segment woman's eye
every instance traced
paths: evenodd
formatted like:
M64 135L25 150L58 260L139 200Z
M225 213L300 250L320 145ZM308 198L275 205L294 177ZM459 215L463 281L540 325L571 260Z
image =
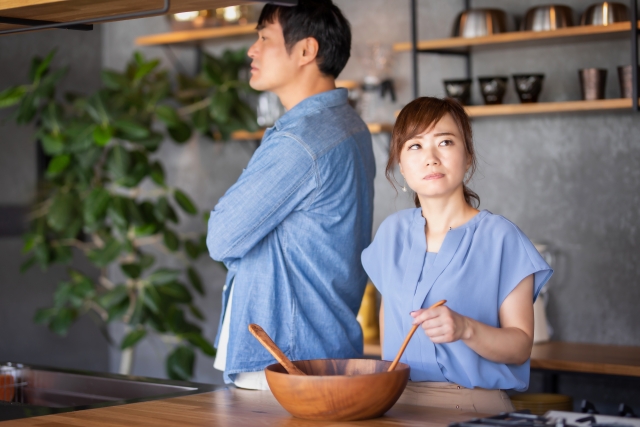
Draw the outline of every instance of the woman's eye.
M418 144L411 144L408 148L408 150L416 150L422 147Z
M453 145L453 141L449 140L443 140L445 141L441 141L439 145L442 146L448 146Z

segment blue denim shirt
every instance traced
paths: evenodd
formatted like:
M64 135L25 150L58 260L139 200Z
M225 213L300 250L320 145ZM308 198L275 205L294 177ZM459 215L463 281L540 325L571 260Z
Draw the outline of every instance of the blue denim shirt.
M371 243L375 166L370 133L366 125L348 104L346 89L336 89L307 98L285 114L265 133L262 142L239 179L218 202L209 219L207 245L212 258L224 262L229 270L223 294L223 307L225 311L232 281L234 288L226 366L225 381L230 382L236 373L262 370L276 361L247 330L250 323L259 324L291 360L356 357L362 355L362 332L356 318L368 277L360 264L360 253Z

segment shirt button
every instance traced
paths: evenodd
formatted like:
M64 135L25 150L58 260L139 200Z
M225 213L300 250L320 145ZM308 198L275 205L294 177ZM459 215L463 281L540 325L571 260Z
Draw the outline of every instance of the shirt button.
M458 386L457 385L457 389L460 389L462 387Z
M456 409L459 409L459 405L456 405Z

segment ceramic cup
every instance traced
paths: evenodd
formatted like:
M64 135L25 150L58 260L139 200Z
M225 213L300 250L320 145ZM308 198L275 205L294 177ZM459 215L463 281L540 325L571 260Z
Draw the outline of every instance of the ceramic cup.
M537 102L540 93L542 89L542 85L544 78L544 74L514 74L512 76L514 80L515 88L522 103L533 103Z
M443 80L447 97L455 99L463 105L468 105L470 101L472 79L458 79L456 80Z
M491 77L477 77L480 85L480 90L484 100L485 104L490 105L497 104L501 104L507 88L508 77L500 76L495 76Z

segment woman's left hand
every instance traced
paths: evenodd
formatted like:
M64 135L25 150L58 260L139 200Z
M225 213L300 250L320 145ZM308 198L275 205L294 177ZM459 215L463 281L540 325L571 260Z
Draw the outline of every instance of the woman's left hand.
M426 335L430 338L433 343L447 343L457 341L461 339L467 339L470 332L468 318L459 314L445 306L441 306L433 308L418 310L410 313L414 319L413 324L420 324Z

